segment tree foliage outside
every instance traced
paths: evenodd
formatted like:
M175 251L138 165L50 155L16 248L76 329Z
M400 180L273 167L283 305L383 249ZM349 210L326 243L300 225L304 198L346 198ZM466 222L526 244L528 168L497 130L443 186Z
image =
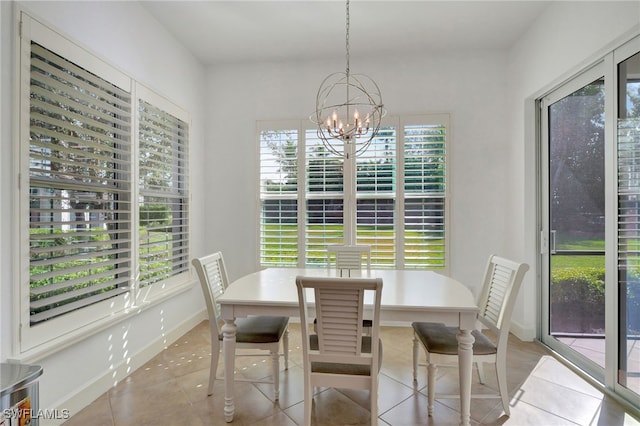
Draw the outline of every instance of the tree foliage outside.
M551 192L550 199L552 215L551 220L551 229L555 230L560 245L577 237L588 239L596 237L604 239L604 211L605 206L604 171L604 85L600 82L595 82L579 90L550 106L550 170Z

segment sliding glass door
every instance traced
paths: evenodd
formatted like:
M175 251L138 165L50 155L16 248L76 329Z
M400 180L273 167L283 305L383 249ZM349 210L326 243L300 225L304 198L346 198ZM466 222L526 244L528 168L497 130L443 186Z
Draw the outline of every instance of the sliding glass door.
M542 306L541 337L542 341L621 397L640 408L640 38L636 38L607 55L596 65L540 99L540 171Z
M542 102L542 114L545 127L543 148L546 159L546 212L548 249L545 260L548 293L545 298L548 310L545 327L546 342L556 350L574 359L582 367L602 379L605 362L605 299L604 295L605 255L605 226L604 95L603 65L590 70L572 82L548 95Z

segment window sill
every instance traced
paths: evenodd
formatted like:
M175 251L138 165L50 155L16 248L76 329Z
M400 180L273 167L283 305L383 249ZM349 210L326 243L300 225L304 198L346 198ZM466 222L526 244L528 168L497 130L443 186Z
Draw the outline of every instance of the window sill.
M15 356L9 357L8 362L13 362L29 364L37 362L78 343L85 339L133 317L178 295L186 292L193 288L196 283L195 281L188 281L171 289L158 294L152 299L131 307L103 318L74 331L66 334Z

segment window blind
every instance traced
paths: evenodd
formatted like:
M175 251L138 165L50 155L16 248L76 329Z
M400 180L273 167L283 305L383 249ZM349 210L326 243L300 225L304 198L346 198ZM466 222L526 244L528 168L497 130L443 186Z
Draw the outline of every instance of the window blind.
M347 231L352 233L350 240L371 246L372 266L387 267L439 269L446 268L446 210L447 202L446 179L446 131L450 121L447 114L429 115L389 118L369 147L362 155L346 160L328 153L317 135L317 129L309 127L308 122L259 122L260 158L260 195L261 199L260 260L262 266L326 266L326 245L345 243ZM352 223L345 225L345 218L356 220ZM355 184L352 188L346 179L352 179Z
M327 261L326 246L332 244L341 244L344 240L344 191L343 160L331 154L327 151L319 138L315 129L305 131L305 158L306 196L305 251L306 265L325 266Z
M188 177L188 124L140 98L138 105L139 149L139 265L139 286L143 287L189 271Z
M298 207L297 198L298 182L297 178L298 140L298 129L285 129L283 130L269 130L261 131L259 135L260 153L260 200L261 204L260 229L260 263L264 266L296 266L298 259L298 225L297 215Z
M396 179L397 156L396 149L396 128L387 126L381 128L377 136L372 141L368 149L360 156L356 158L356 180L357 216L356 243L371 246L371 262L374 267L394 266L396 259L395 221Z
M441 268L445 266L445 232L446 168L446 125L404 125L404 260L406 268Z
M30 323L36 324L127 291L131 276L131 174L130 137L131 127L130 94L32 41L30 75L30 128L29 159Z

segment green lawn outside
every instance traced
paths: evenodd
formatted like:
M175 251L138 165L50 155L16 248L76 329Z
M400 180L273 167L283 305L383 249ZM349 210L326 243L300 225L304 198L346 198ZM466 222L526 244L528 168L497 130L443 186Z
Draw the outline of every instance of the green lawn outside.
M558 250L594 250L605 251L605 241L602 239L573 239L555 243Z
M551 264L552 270L563 268L605 268L605 255L583 255L579 256L571 255L553 255L551 258Z
M298 227L294 224L268 224L262 226L263 241L261 249L261 262L266 265L296 266L297 260L297 237ZM444 240L440 238L434 238L426 232L408 231L405 234L405 263L407 267L441 268L445 266L444 251ZM390 225L386 227L358 226L358 244L366 244L372 246L372 264L379 267L393 267L395 263L395 229ZM326 265L326 246L332 244L342 244L344 240L343 225L313 225L308 227L307 236L307 264L322 266ZM283 257L288 260L282 262Z

